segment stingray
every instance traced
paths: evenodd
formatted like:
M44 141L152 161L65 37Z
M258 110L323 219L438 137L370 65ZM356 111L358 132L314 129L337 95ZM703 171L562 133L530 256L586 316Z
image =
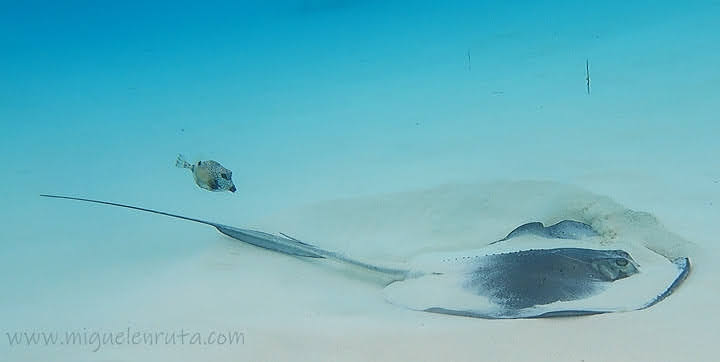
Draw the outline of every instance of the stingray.
M57 195L40 195L45 197L74 200L132 209L185 220L212 226L221 233L239 241L272 251L303 258L327 259L383 275L389 282L383 290L386 301L413 310L461 316L495 319L534 318L583 315L640 310L653 306L674 292L690 273L690 260L686 257L670 260L646 248L627 243L624 249L605 249L585 240L600 236L591 226L578 221L566 220L547 227L537 221L517 227L504 238L476 249L447 252L436 252L421 254L404 263L389 265L365 261L307 243L285 234L276 235L260 231L233 227L213 222L135 206L104 201Z

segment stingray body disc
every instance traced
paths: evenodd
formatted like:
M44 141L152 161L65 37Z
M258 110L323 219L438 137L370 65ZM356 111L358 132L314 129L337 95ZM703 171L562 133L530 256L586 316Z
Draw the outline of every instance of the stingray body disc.
M673 262L643 247L628 245L622 249L607 249L591 248L579 241L539 240L529 237L522 242L515 242L469 252L437 253L423 256L414 262L415 277L392 283L384 289L385 298L395 304L415 310L484 318L528 318L581 315L636 310L652 306L672 293L687 275L690 261L684 258Z

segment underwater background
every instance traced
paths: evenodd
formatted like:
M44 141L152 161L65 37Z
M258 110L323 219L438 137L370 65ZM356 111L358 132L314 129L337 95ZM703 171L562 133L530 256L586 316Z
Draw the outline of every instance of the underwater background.
M718 247L716 226L720 216L720 89L720 1L548 1L544 2L287 0L281 1L189 2L0 1L0 158L5 173L0 182L0 333L0 359L9 361L82 360L154 360L419 359L488 360L711 360L717 353L710 342L717 339ZM610 198L631 209L652 213L666 228L699 246L696 270L676 296L648 311L577 320L529 321L485 321L405 311L383 302L374 284L327 274L321 267L242 246L202 226L130 212L41 198L38 194L55 193L128 203L237 226L292 233L273 217L310 203L429 189L447 184L525 180L573 185ZM243 346L111 346L95 352L88 346L10 346L5 334L29 330L120 330L130 327L140 330L197 329L234 329L246 333ZM233 171L236 193L212 193L196 187L189 172L174 166L178 152L193 160L216 160ZM469 224L468 214L437 215L443 225ZM586 60L589 65L591 93L586 90ZM326 227L339 230L337 214ZM388 244L387 254L404 248Z

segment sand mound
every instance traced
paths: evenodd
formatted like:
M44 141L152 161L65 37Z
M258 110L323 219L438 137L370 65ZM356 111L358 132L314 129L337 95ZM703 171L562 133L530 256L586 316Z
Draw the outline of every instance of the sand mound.
M570 219L588 223L603 236L598 242L607 245L622 241L638 243L670 259L691 254L692 244L681 237L666 230L654 216L648 213L628 209L610 199L573 186L548 182L521 181L455 185L447 185L430 189L324 202L276 214L260 223L264 229L285 232L306 241L354 255L393 260L404 260L418 253L433 250L450 250L481 246L502 238L515 227L526 222L539 221L547 225L566 219Z

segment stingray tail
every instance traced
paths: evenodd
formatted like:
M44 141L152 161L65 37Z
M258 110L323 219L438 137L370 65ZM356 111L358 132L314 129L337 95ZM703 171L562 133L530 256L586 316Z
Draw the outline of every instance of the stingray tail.
M409 270L401 266L393 266L376 264L349 257L341 253L320 248L305 242L281 232L280 234L288 241L293 243L293 245L297 248L324 258L330 259L342 263L351 265L385 275L390 277L394 280L403 280L409 272Z
M188 163L182 154L178 154L176 161L176 167L181 168L185 168L192 169L192 164Z
M402 280L408 271L402 267L384 266L366 262L351 258L340 253L324 249L283 234L279 236L256 230L238 228L209 221L135 206L105 201L58 195L43 194L39 196L50 198L72 200L107 205L152 213L208 225L216 228L219 232L239 241L273 251L289 255L314 258L328 258L342 263L348 264L390 276L397 280Z
M308 246L295 241L259 231L237 228L205 220L193 218L161 211L123 204L105 201L58 195L43 194L39 196L58 199L73 200L106 205L130 209L162 215L208 225L216 228L219 232L239 241L266 249L290 255L317 258L324 257L308 249Z

